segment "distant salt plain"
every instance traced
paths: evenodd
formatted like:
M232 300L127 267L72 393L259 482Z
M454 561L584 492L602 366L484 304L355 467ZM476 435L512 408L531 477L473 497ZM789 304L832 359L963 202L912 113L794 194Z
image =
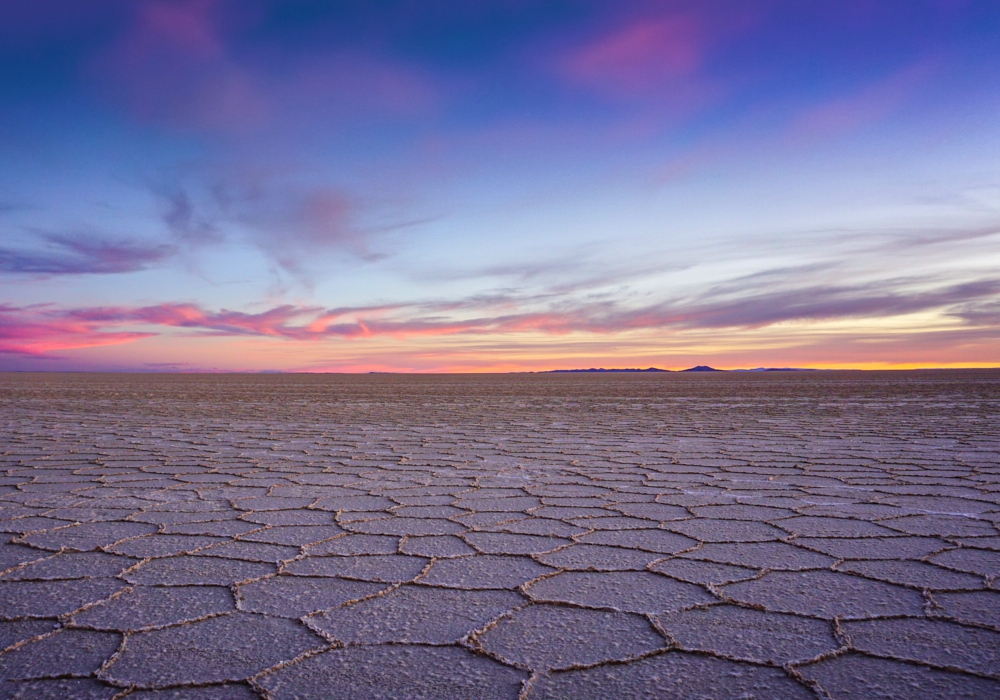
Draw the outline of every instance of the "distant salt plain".
M198 375L0 374L0 698L527 698L986 698L1000 695L1000 371L955 370L899 372L593 373L517 375Z

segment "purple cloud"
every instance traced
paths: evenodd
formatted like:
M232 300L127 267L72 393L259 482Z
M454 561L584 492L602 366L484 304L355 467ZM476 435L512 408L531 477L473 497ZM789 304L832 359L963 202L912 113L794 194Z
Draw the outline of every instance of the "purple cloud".
M582 332L609 334L633 330L725 329L759 328L787 321L819 321L852 318L882 318L933 310L962 320L966 324L956 332L991 326L997 332L1000 279L986 279L922 290L910 289L908 280L860 286L821 286L774 290L766 289L773 282L762 276L759 291L736 296L726 287L694 299L665 302L629 309L614 301L554 302L539 310L521 310L504 297L472 298L460 303L442 302L328 309L316 306L282 305L257 313L206 310L195 304L162 304L139 307L126 306L61 309L50 307L3 307L0 312L4 353L45 354L46 349L126 342L147 336L150 332L129 330L134 326L190 329L214 335L267 337L310 342L333 338L396 337L502 334L533 332L554 335Z
M173 247L165 245L150 245L132 241L112 240L89 234L45 234L40 238L47 246L42 250L20 250L0 248L0 273L48 275L97 274L113 274L139 271L161 262L173 255L175 251Z
M72 314L55 312L48 306L17 307L0 303L0 353L38 359L55 359L54 353L60 350L125 343L154 335L147 332L121 331L103 331L102 324L82 322L71 318Z
M220 243L225 240L253 245L285 270L308 282L313 274L318 252L327 260L331 253L341 253L351 258L373 261L386 256L378 243L385 233L400 228L421 223L421 219L380 226L363 226L360 222L366 207L360 197L341 187L300 182L294 169L291 173L227 169L223 172L207 167L189 174L169 176L170 183L155 183L149 188L160 203L162 221L178 246ZM394 210L383 203L383 209Z
M873 125L885 119L905 104L940 68L941 60L924 57L849 94L830 98L812 105L791 122L790 135L792 139L813 139L831 136Z
M140 121L230 136L248 136L275 126L286 129L292 124L332 118L354 122L375 115L409 117L433 111L439 101L439 90L428 75L414 67L358 48L342 47L328 50L305 52L271 43L253 32L263 6L210 0L152 0L137 5L130 25L113 42L91 58L88 71L100 90Z

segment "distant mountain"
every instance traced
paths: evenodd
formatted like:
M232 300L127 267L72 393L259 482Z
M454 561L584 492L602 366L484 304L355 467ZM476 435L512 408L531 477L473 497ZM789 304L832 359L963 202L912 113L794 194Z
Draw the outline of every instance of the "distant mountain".
M771 368L759 367L761 368L729 370L736 372L806 372L821 371L813 368Z
M637 373L660 372L667 372L671 371L659 368L651 367L646 369L632 368L612 368L608 369L604 368L574 369L560 369L538 372L541 373Z
M528 373L634 373L671 372L675 371L655 367L643 368L598 368L576 369L560 369L532 372ZM745 369L723 370L704 365L699 365L686 369L676 371L683 372L806 372L821 371L813 368L798 368L784 367L780 368L764 367Z

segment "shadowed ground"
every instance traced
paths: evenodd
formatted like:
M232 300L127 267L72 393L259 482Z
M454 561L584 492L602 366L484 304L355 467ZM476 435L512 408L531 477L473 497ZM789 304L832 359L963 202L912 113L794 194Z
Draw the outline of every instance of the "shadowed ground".
M945 372L590 375L398 376L282 376L0 375L0 534L0 698L443 698L914 698L1000 698L1000 371Z

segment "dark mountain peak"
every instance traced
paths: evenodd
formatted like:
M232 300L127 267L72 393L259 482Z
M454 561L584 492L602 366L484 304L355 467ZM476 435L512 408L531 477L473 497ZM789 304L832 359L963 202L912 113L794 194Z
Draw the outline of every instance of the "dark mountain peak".
M701 365L680 371L685 372L719 372L725 370L719 370L706 365Z

